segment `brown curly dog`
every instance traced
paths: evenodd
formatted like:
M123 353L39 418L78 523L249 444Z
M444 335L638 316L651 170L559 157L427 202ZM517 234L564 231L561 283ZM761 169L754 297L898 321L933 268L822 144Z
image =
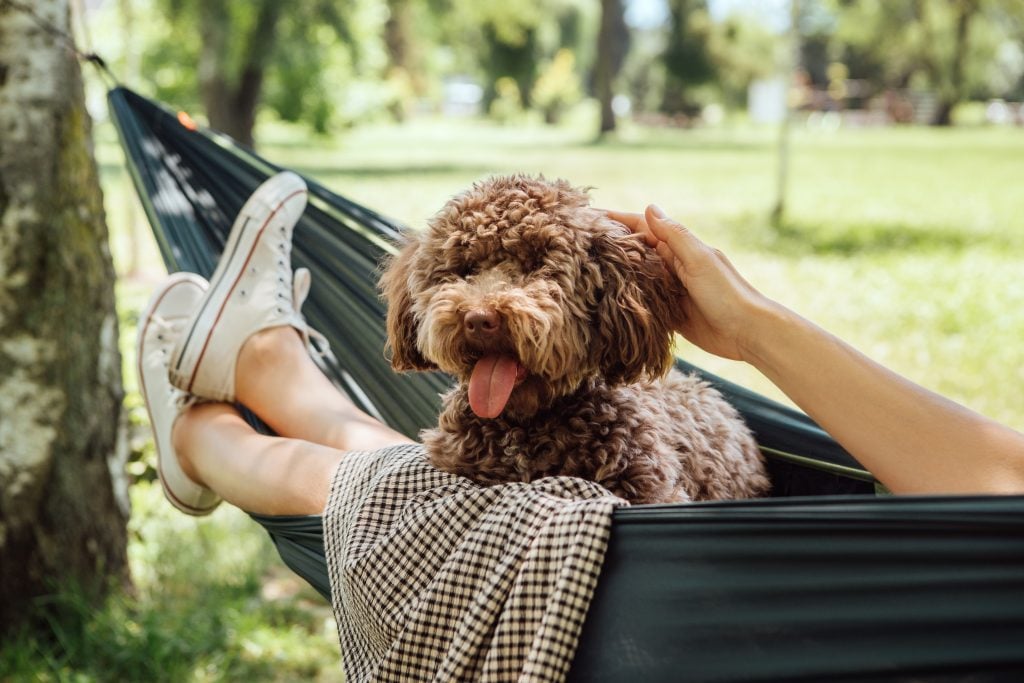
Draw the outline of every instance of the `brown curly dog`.
M749 497L764 493L769 486L758 447L737 413L715 390L697 378L672 371L672 330L680 324L682 287L641 239L590 206L587 193L566 183L519 175L490 178L449 201L421 235L410 235L404 249L387 264L380 286L389 305L387 327L395 370L443 370L459 382L445 396L438 427L420 434L434 466L486 485L564 474L593 480L634 504Z

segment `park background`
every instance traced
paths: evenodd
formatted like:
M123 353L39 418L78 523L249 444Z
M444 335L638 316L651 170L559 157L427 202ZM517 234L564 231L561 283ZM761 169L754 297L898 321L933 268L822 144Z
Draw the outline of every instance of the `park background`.
M1017 0L765 0L506 0L496 3L467 0L87 0L23 3L0 0L0 26L26 7L44 21L63 14L80 52L98 52L121 83L230 135L277 163L310 175L349 198L418 229L452 195L493 172L541 173L591 187L595 205L637 211L654 201L724 251L755 286L840 335L874 358L924 385L1018 429L1024 429L1024 59L1024 2ZM0 644L0 680L341 680L336 633L327 604L285 570L260 528L226 505L208 519L185 518L164 502L154 476L154 452L135 378L134 337L137 315L164 271L105 108L106 77L85 64L85 89L114 268L124 393L119 453L131 501L130 518L112 516L109 524L125 527L127 572L95 567L94 576L52 572ZM784 401L764 379L745 366L709 357L681 341L678 353L697 364ZM780 194L780 161L785 158L786 180Z

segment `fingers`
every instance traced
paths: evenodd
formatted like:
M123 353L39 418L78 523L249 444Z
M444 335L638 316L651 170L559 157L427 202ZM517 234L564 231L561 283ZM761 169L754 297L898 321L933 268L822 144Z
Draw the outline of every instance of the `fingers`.
M684 273L680 263L673 253L671 249L666 242L659 241L656 246L656 252L661 258L668 270L677 276L680 280L684 280Z
M612 210L605 210L605 212L611 219L621 223L631 230L636 231L640 227L644 220L643 214L627 212L623 212Z
M709 251L708 247L686 227L671 219L656 205L648 205L644 214L607 210L608 217L622 224L635 233L642 235L649 246L655 247L674 271L678 272L680 266L700 254ZM668 244L669 251L664 253L663 244Z
M686 227L667 217L661 209L655 205L650 205L645 214L646 222L651 232L659 241L667 244L675 258L683 267L704 255L710 252L710 248Z
M645 218L642 214L607 210L605 212L609 218L622 224L635 233L641 235L644 239L648 246L655 247L659 240L652 234Z

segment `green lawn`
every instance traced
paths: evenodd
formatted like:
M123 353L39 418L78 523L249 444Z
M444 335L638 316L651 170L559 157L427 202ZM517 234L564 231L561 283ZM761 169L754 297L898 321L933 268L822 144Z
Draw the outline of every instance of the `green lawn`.
M451 195L487 174L520 171L563 177L592 187L596 205L634 210L655 201L728 253L743 273L757 286L910 378L1022 430L1024 425L1024 191L1024 131L987 129L940 130L906 129L795 133L788 219L778 231L767 224L774 193L774 131L744 127L691 131L628 129L616 141L593 145L590 125L561 128L504 128L477 122L418 121L408 125L363 127L331 140L310 140L282 126L263 129L263 155L316 177L339 192L418 227ZM186 519L161 502L147 465L152 457L136 395L130 395L138 456L131 554L138 595L119 597L62 634L57 648L22 639L5 648L0 667L40 675L43 680L157 680L279 680L340 678L336 639L324 604L291 581L258 528L237 511L223 509L207 520ZM134 390L132 343L134 320L162 269L140 210L131 211L131 195L109 127L99 127L97 151L103 174L115 257L122 273L130 261L129 216L142 224L138 273L121 280L118 299L122 314L127 389ZM746 366L710 358L685 345L679 349L685 357L733 379L777 396L767 382Z

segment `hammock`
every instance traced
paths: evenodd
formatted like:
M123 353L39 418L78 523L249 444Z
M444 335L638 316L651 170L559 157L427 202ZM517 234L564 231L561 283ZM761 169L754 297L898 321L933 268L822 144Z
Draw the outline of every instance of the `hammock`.
M773 485L772 499L624 509L616 512L607 558L569 677L579 681L738 680L956 680L970 671L972 680L1019 680L1024 668L1024 497L876 497L873 477L805 415L678 360L679 369L698 372L718 387L746 418L767 458ZM395 375L384 357L384 307L375 290L380 257L393 251L400 226L307 178L310 202L294 233L294 262L313 271L313 288L303 311L312 326L327 335L338 361L326 368L333 381L366 411L409 436L435 423L447 378L437 373ZM184 270L211 275L235 215L258 184L281 169L231 140L126 89L115 88L108 99L131 174L169 271ZM323 593L328 592L317 518L257 518L269 530L285 561Z

